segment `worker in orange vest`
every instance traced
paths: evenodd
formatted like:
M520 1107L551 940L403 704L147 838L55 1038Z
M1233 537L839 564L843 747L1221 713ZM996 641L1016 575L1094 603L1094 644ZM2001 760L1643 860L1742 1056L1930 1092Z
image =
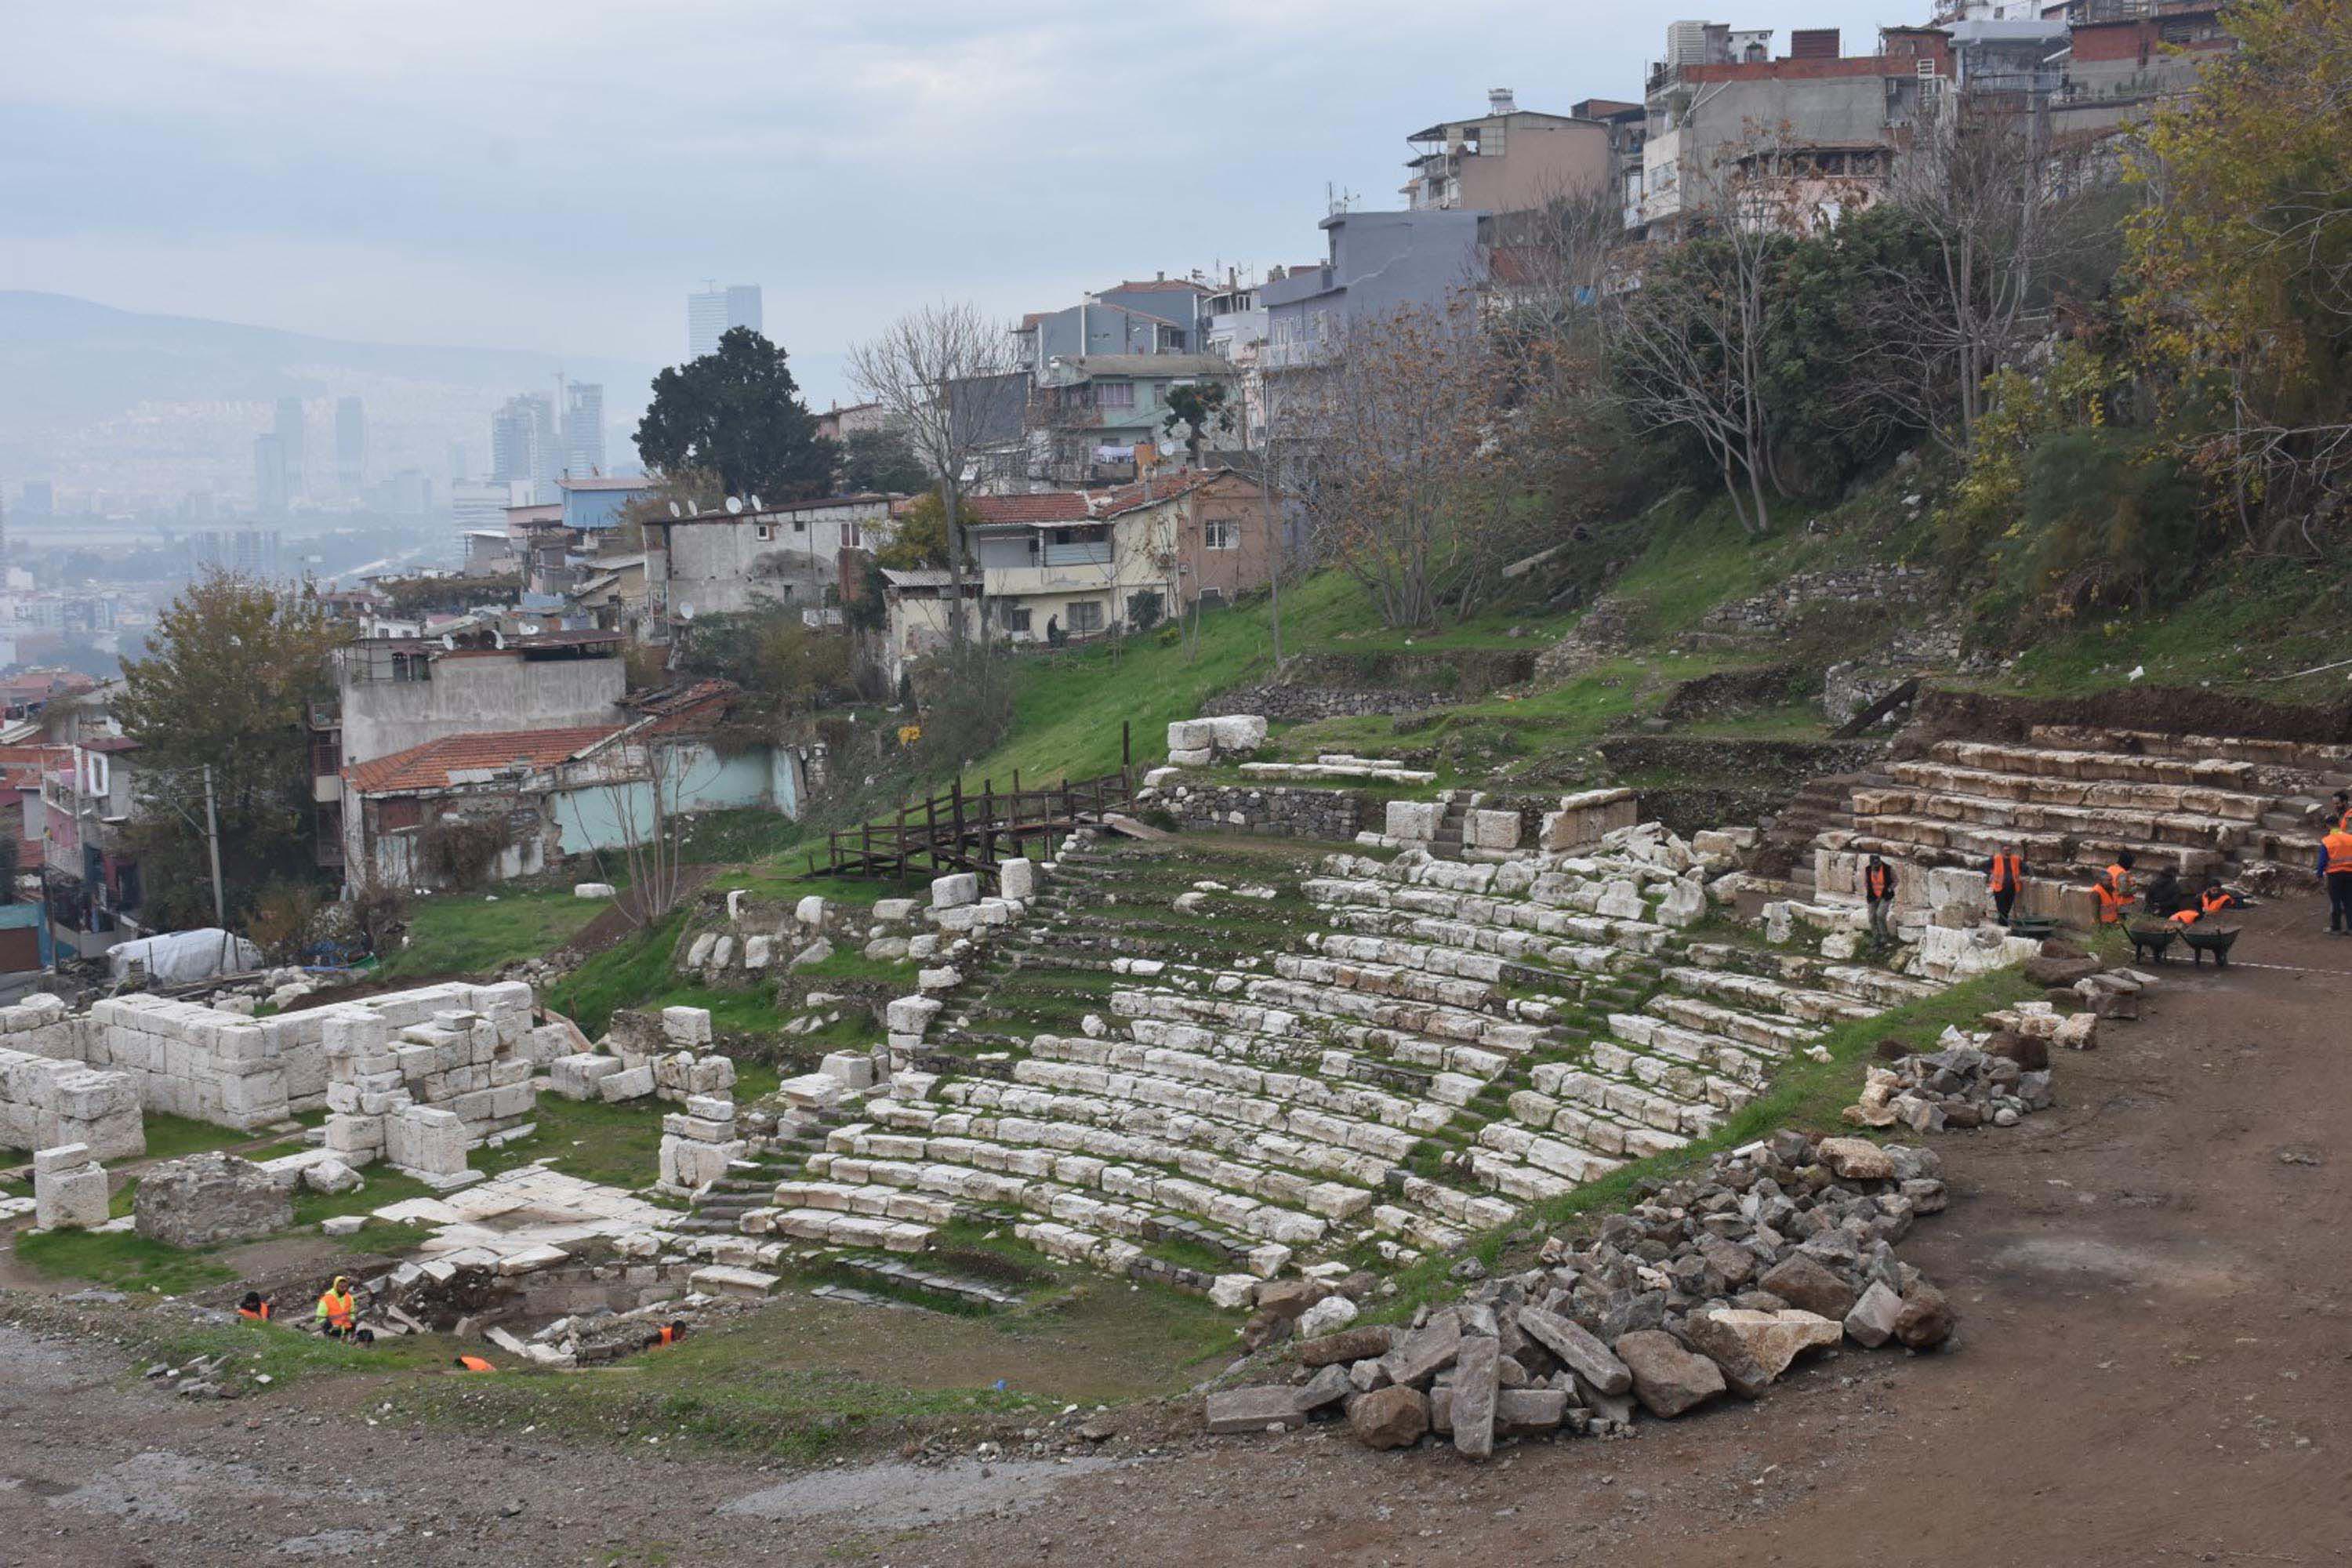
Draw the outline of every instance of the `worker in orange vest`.
M2136 856L2131 850L2119 851L2115 862L2094 882L2092 889L2099 904L2099 922L2104 925L2120 924L2126 908L2137 900L2131 874L2136 865Z
M2318 855L2318 868L2330 900L2330 934L2352 935L2352 828L2340 825L2324 838Z
M2016 845L2011 843L1991 858L1988 870L1988 883L2000 922L2005 927L2011 923L2013 907L2021 889L2025 872L2021 852Z
M1880 856L1873 855L1865 866L1863 881L1871 930L1874 938L1891 943L1894 939L1892 921L1898 880L1893 868Z
M471 1373L491 1373L497 1370L494 1365L483 1358L470 1354L460 1354L454 1358L454 1365L463 1372Z
M350 1289L348 1278L338 1274L319 1300L314 1316L329 1337L341 1339L351 1338L355 1327L356 1301Z
M2205 886L2196 896L2170 917L2173 921L2184 926L2192 924L2202 919L2237 906L2239 900L2222 886L2218 878L2209 878Z
M2352 791L2339 790L2334 795L2333 819L2337 831L2352 832Z
M675 1320L660 1328L648 1344L648 1348L665 1348L676 1343L686 1335L687 1327L684 1321Z
M270 1321L274 1310L274 1302L257 1291L248 1290L237 1309L239 1318L247 1321L264 1322Z

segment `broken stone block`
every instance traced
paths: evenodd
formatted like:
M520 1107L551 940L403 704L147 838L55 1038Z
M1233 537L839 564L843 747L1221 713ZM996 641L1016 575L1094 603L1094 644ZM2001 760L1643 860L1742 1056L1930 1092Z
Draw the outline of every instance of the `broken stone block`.
M688 1281L694 1289L709 1294L738 1297L762 1298L772 1294L782 1281L777 1275L749 1268L722 1265L711 1265L693 1271Z
M663 1037L673 1046L690 1047L708 1045L712 1037L709 1014L707 1009L687 1006L664 1007L660 1022Z
M1359 1309L1347 1297L1334 1294L1312 1305L1297 1319L1297 1332L1302 1337L1314 1338L1336 1331L1353 1322L1359 1315Z
M1886 1151L1867 1140L1855 1138L1830 1138L1822 1140L1817 1149L1817 1158L1842 1180L1882 1181L1894 1179L1895 1174L1893 1158Z
M1451 1310L1443 1310L1433 1315L1427 1323L1382 1358L1391 1382L1404 1386L1423 1384L1442 1369L1454 1364L1463 1339L1459 1317Z
M90 1158L88 1144L77 1142L36 1152L34 1176L34 1214L36 1226L42 1229L94 1228L106 1223L110 1216L110 1184L104 1169Z
M572 893L575 898L589 900L609 900L615 896L615 888L608 883L588 881L573 885Z
M1855 1290L1827 1267L1804 1252L1793 1253L1759 1279L1759 1287L1798 1309L1834 1320L1842 1320L1855 1303Z
M1211 1434L1260 1433L1270 1426L1295 1426L1302 1424L1304 1417L1297 1406L1297 1390L1286 1384L1270 1384L1213 1392L1208 1395L1206 1405L1206 1427Z
M289 1227L293 1220L290 1196L267 1171L254 1163L215 1151L155 1165L142 1174L133 1203L135 1230L142 1236L177 1247L197 1247L253 1239Z
M823 963L834 956L835 950L829 940L821 937L798 950L787 963L786 969L795 971Z
M598 1098L598 1086L601 1079L623 1070L623 1064L617 1058L595 1053L579 1053L557 1058L549 1064L551 1091L562 1097L577 1101Z
M311 1190L324 1194L335 1194L361 1190L365 1183L359 1173L342 1161L331 1158L315 1162L303 1167L300 1173L301 1184Z
M1667 1419L1677 1415L1726 1391L1726 1379L1715 1363L1683 1347L1672 1335L1657 1330L1641 1330L1622 1336L1612 1348L1632 1373L1633 1396L1654 1415Z
M937 911L969 906L978 900L980 895L977 875L971 873L956 873L935 879L931 884L931 908Z
M1843 1332L1865 1348L1877 1348L1892 1338L1903 1306L1901 1296L1883 1281L1874 1280L1843 1319Z
M1894 1336L1908 1348L1916 1350L1933 1349L1947 1341L1956 1327L1956 1315L1941 1291L1922 1278L1905 1292L1894 1327Z
M1026 858L1014 858L1001 862L998 867L999 892L1005 899L1026 900L1035 897L1036 873L1034 863Z
M1417 1389L1392 1385L1364 1394L1348 1406L1348 1419L1352 1434L1366 1447L1381 1451L1411 1446L1430 1429L1429 1400Z
M865 1052L841 1051L828 1054L820 1061L819 1071L840 1081L846 1089L862 1089L873 1087L876 1076L872 1057Z
M1499 1385L1500 1350L1496 1339L1472 1335L1460 1341L1451 1388L1453 1436L1456 1450L1467 1457L1482 1459L1492 1456Z
M1465 826L1465 842L1469 847L1497 851L1513 849L1518 847L1521 833L1520 813L1507 810L1476 809L1466 813Z
M1656 911L1658 922L1675 929L1685 929L1703 920L1707 912L1707 900L1704 886L1689 878L1680 878L1671 883Z
M608 1104L651 1096L655 1091L655 1073L651 1063L608 1074L595 1081L598 1099Z
M823 897L812 894L803 897L796 903L794 919L801 924L814 928L822 926L828 911L827 902Z
M1604 1343L1571 1320L1547 1310L1522 1308L1517 1320L1519 1327L1555 1355L1570 1371L1602 1393L1613 1395L1623 1394L1632 1387L1632 1372Z
M1506 1436L1529 1436L1557 1430L1566 1418L1569 1396L1565 1389L1532 1388L1505 1388L1497 1395L1496 1423L1498 1434Z
M1840 1322L1806 1311L1767 1311L1728 1309L1694 1314L1685 1322L1685 1334L1693 1348L1716 1362L1732 1389L1747 1398L1759 1397L1804 1350L1836 1345L1844 1333Z
M1331 1364L1349 1363L1383 1356L1394 1345L1395 1331L1384 1325L1354 1325L1318 1337L1304 1339L1295 1348L1294 1354L1301 1365L1318 1368Z

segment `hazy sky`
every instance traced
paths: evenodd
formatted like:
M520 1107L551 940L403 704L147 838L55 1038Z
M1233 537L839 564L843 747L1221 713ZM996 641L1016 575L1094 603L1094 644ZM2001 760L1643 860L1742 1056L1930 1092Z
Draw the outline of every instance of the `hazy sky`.
M1482 110L1488 87L1512 86L1522 107L1559 110L1587 96L1634 98L1673 15L1706 15L1756 27L1837 25L1858 53L1879 24L1922 19L1927 3L1753 0L1733 14L1588 0L1435 4L1428 0L1195 0L1178 5L690 0L0 0L0 289L49 289L131 309L198 315L372 341L519 347L672 363L683 349L683 294L703 278L764 284L768 331L794 352L830 354L909 303L951 294L1010 313L1069 302L1077 289L1164 269L1315 259L1327 181L1392 207L1409 131Z

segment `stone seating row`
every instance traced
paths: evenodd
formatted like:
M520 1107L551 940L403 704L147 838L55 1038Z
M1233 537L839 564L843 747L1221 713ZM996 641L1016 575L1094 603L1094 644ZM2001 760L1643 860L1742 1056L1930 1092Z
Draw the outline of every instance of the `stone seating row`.
M2179 814L2248 824L2259 822L2275 805L2275 797L2263 794L2176 784L2092 779L1983 770L1929 761L1906 761L1889 763L1885 771L1898 784L1938 795L2106 813L2130 813L2155 816Z
M1032 1058L1072 1062L1128 1073L1145 1073L1238 1095L1261 1097L1280 1106L1301 1106L1421 1133L1437 1131L1452 1118L1452 1106L1411 1100L1371 1086L1329 1077L1265 1069L1189 1051L1129 1041L1040 1036L1032 1039Z

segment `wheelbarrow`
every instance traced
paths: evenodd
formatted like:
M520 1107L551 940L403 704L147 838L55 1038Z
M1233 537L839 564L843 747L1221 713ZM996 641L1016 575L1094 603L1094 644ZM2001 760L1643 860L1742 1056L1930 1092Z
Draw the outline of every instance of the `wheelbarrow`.
M2133 946L2135 962L2146 961L2160 963L2165 961L2167 952L2181 933L2181 928L2169 922L2155 923L2131 922L2126 925L2126 934Z
M2016 937L2043 940L2055 934L2060 921L2052 917L2028 917L2019 916L2011 919L2007 927L2009 934Z
M2200 966L2206 954L2211 953L2218 967L2228 968L2230 952L2240 936L2242 928L2231 926L2219 926L2200 922L2185 927L2181 935L2195 954L2194 962Z

